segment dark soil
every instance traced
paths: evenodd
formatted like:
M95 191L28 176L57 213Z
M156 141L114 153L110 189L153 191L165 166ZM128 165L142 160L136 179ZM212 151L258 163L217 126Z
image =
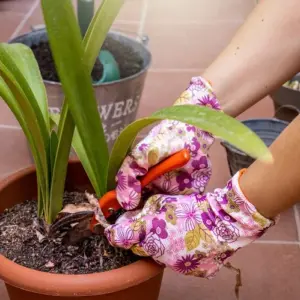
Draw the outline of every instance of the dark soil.
M76 245L70 245L64 244L62 237L50 238L45 234L45 236L38 230L37 224L41 223L37 217L37 201L31 200L15 206L0 214L0 253L11 260L23 266L38 270L52 273L69 274L84 274L100 272L116 269L134 262L138 259L132 252L116 248L110 246L104 235L93 235L86 238ZM74 192L74 193L65 193L64 204L86 202L84 194Z
M133 75L141 71L143 67L143 59L135 52L129 47L111 38L107 38L103 45L102 49L108 50L112 53L118 64L120 69L120 74L121 78L125 78ZM39 66L43 79L46 80L58 82L60 81L56 70L53 58L51 52L50 47L48 42L42 41L39 44L33 45L31 47ZM103 67L98 58L91 73L93 81L97 81L101 79L103 71Z

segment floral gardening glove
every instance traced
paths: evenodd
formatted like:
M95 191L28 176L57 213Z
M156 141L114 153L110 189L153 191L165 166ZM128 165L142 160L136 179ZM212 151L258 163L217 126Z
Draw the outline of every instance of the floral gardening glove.
M112 225L105 229L105 233L111 245L131 250L136 254L142 256L150 256L156 261L182 274L209 278L213 277L223 265L225 260L232 255L239 249L247 245L262 235L274 222L263 217L245 197L240 189L238 180L242 172L238 172L228 183L226 187L204 195L197 194L173 196L159 195L152 196L146 203L143 209L135 212L127 212L118 219L116 224Z
M147 174L148 169L173 154L185 148L189 149L192 157L188 164L183 168L175 172L170 172L159 178L152 184L151 189L157 192L167 194L190 194L194 192L202 193L210 178L211 174L211 164L207 153L214 140L213 136L208 133L190 125L176 121L164 120L160 124L153 128L147 137L139 143L125 159L117 175L117 197L122 207L126 210L131 210L136 208L140 202L141 194L141 186L137 177ZM220 111L220 106L215 96L209 83L200 77L193 77L189 86L182 94L174 105L181 105L186 104L207 106Z

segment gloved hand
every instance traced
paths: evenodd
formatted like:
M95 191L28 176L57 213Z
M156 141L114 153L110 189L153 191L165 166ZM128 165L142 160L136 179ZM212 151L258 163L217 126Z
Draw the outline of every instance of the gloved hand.
M189 195L170 196L162 195L155 195L148 200L142 210L131 212L127 212L118 219L116 224L112 225L105 229L105 233L110 243L114 246L132 250L136 254L142 256L150 256L156 261L182 274L212 278L223 265L224 261L239 249L250 243L262 235L274 222L263 217L245 197L239 186L240 171L228 182L225 188L216 190L203 196L196 193Z
M148 169L173 154L185 148L189 149L192 157L188 164L183 168L174 172L167 173L153 182L151 189L164 194L190 194L193 192L202 193L210 178L211 174L211 164L207 153L214 140L213 136L208 133L190 125L176 121L164 120L160 124L153 128L147 137L139 143L125 159L117 175L117 186L116 190L118 200L123 208L127 210L135 209L139 204L141 196L141 188L140 183L137 177L147 174ZM186 104L208 106L219 111L220 107L209 83L200 77L194 77L191 81L189 86L176 102L175 105L181 105Z

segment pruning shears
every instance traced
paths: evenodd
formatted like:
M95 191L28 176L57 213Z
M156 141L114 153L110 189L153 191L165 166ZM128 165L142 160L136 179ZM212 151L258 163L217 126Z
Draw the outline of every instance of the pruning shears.
M190 159L190 153L188 149L184 149L180 151L167 158L161 162L149 169L146 175L139 178L141 184L141 188L144 188L156 179L164 174L182 167L187 164ZM112 190L103 195L99 200L99 205L102 213L106 220L114 219L121 214L123 210L117 199L116 190ZM91 230L93 231L94 226L99 224L95 217L93 217L91 223Z
M149 169L146 175L139 178L141 185L142 189L144 188L156 179L164 174L182 167L187 164L190 159L190 153L188 149L184 149L180 151L167 158L153 167ZM59 218L53 223L49 231L54 234L58 230L63 227L69 225L73 223L84 222L89 221L89 230L92 232L96 232L95 227L99 225L105 226L96 218L96 212L92 209L86 209L82 208L72 213L66 213L62 211ZM121 215L124 211L117 199L117 195L115 189L106 193L99 199L93 199L97 202L97 206L100 211L101 218L105 219L104 223L113 223L117 217Z

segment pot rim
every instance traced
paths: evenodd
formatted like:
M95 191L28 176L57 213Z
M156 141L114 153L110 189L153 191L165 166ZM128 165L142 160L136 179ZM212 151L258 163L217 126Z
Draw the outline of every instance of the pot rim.
M113 85L118 83L122 83L127 81L132 80L140 76L148 71L152 62L152 55L148 48L142 43L140 43L142 45L149 56L149 61L139 72L125 78L120 79L109 82L99 83L93 83L93 88L104 86L108 86ZM133 42L139 43L139 42L132 37L119 31L115 30L109 30L108 34L114 34L122 36L128 39ZM13 39L9 39L8 43L15 43L15 39L21 38L31 33L36 32L45 32L46 30L45 28L41 28L34 31L31 31L18 36ZM52 81L42 79L45 84L56 86L61 86L61 82Z
M159 265L149 258L143 259L126 266L113 270L100 273L73 275L46 273L22 266L8 259L0 254L0 277L5 283L21 289L39 294L61 296L68 297L73 296L92 296L112 293L135 286L150 279L163 272L164 267ZM0 182L0 192L9 185L25 176L32 174L35 170L34 165L20 170L10 175ZM79 160L70 160L70 164L74 164L79 163Z

